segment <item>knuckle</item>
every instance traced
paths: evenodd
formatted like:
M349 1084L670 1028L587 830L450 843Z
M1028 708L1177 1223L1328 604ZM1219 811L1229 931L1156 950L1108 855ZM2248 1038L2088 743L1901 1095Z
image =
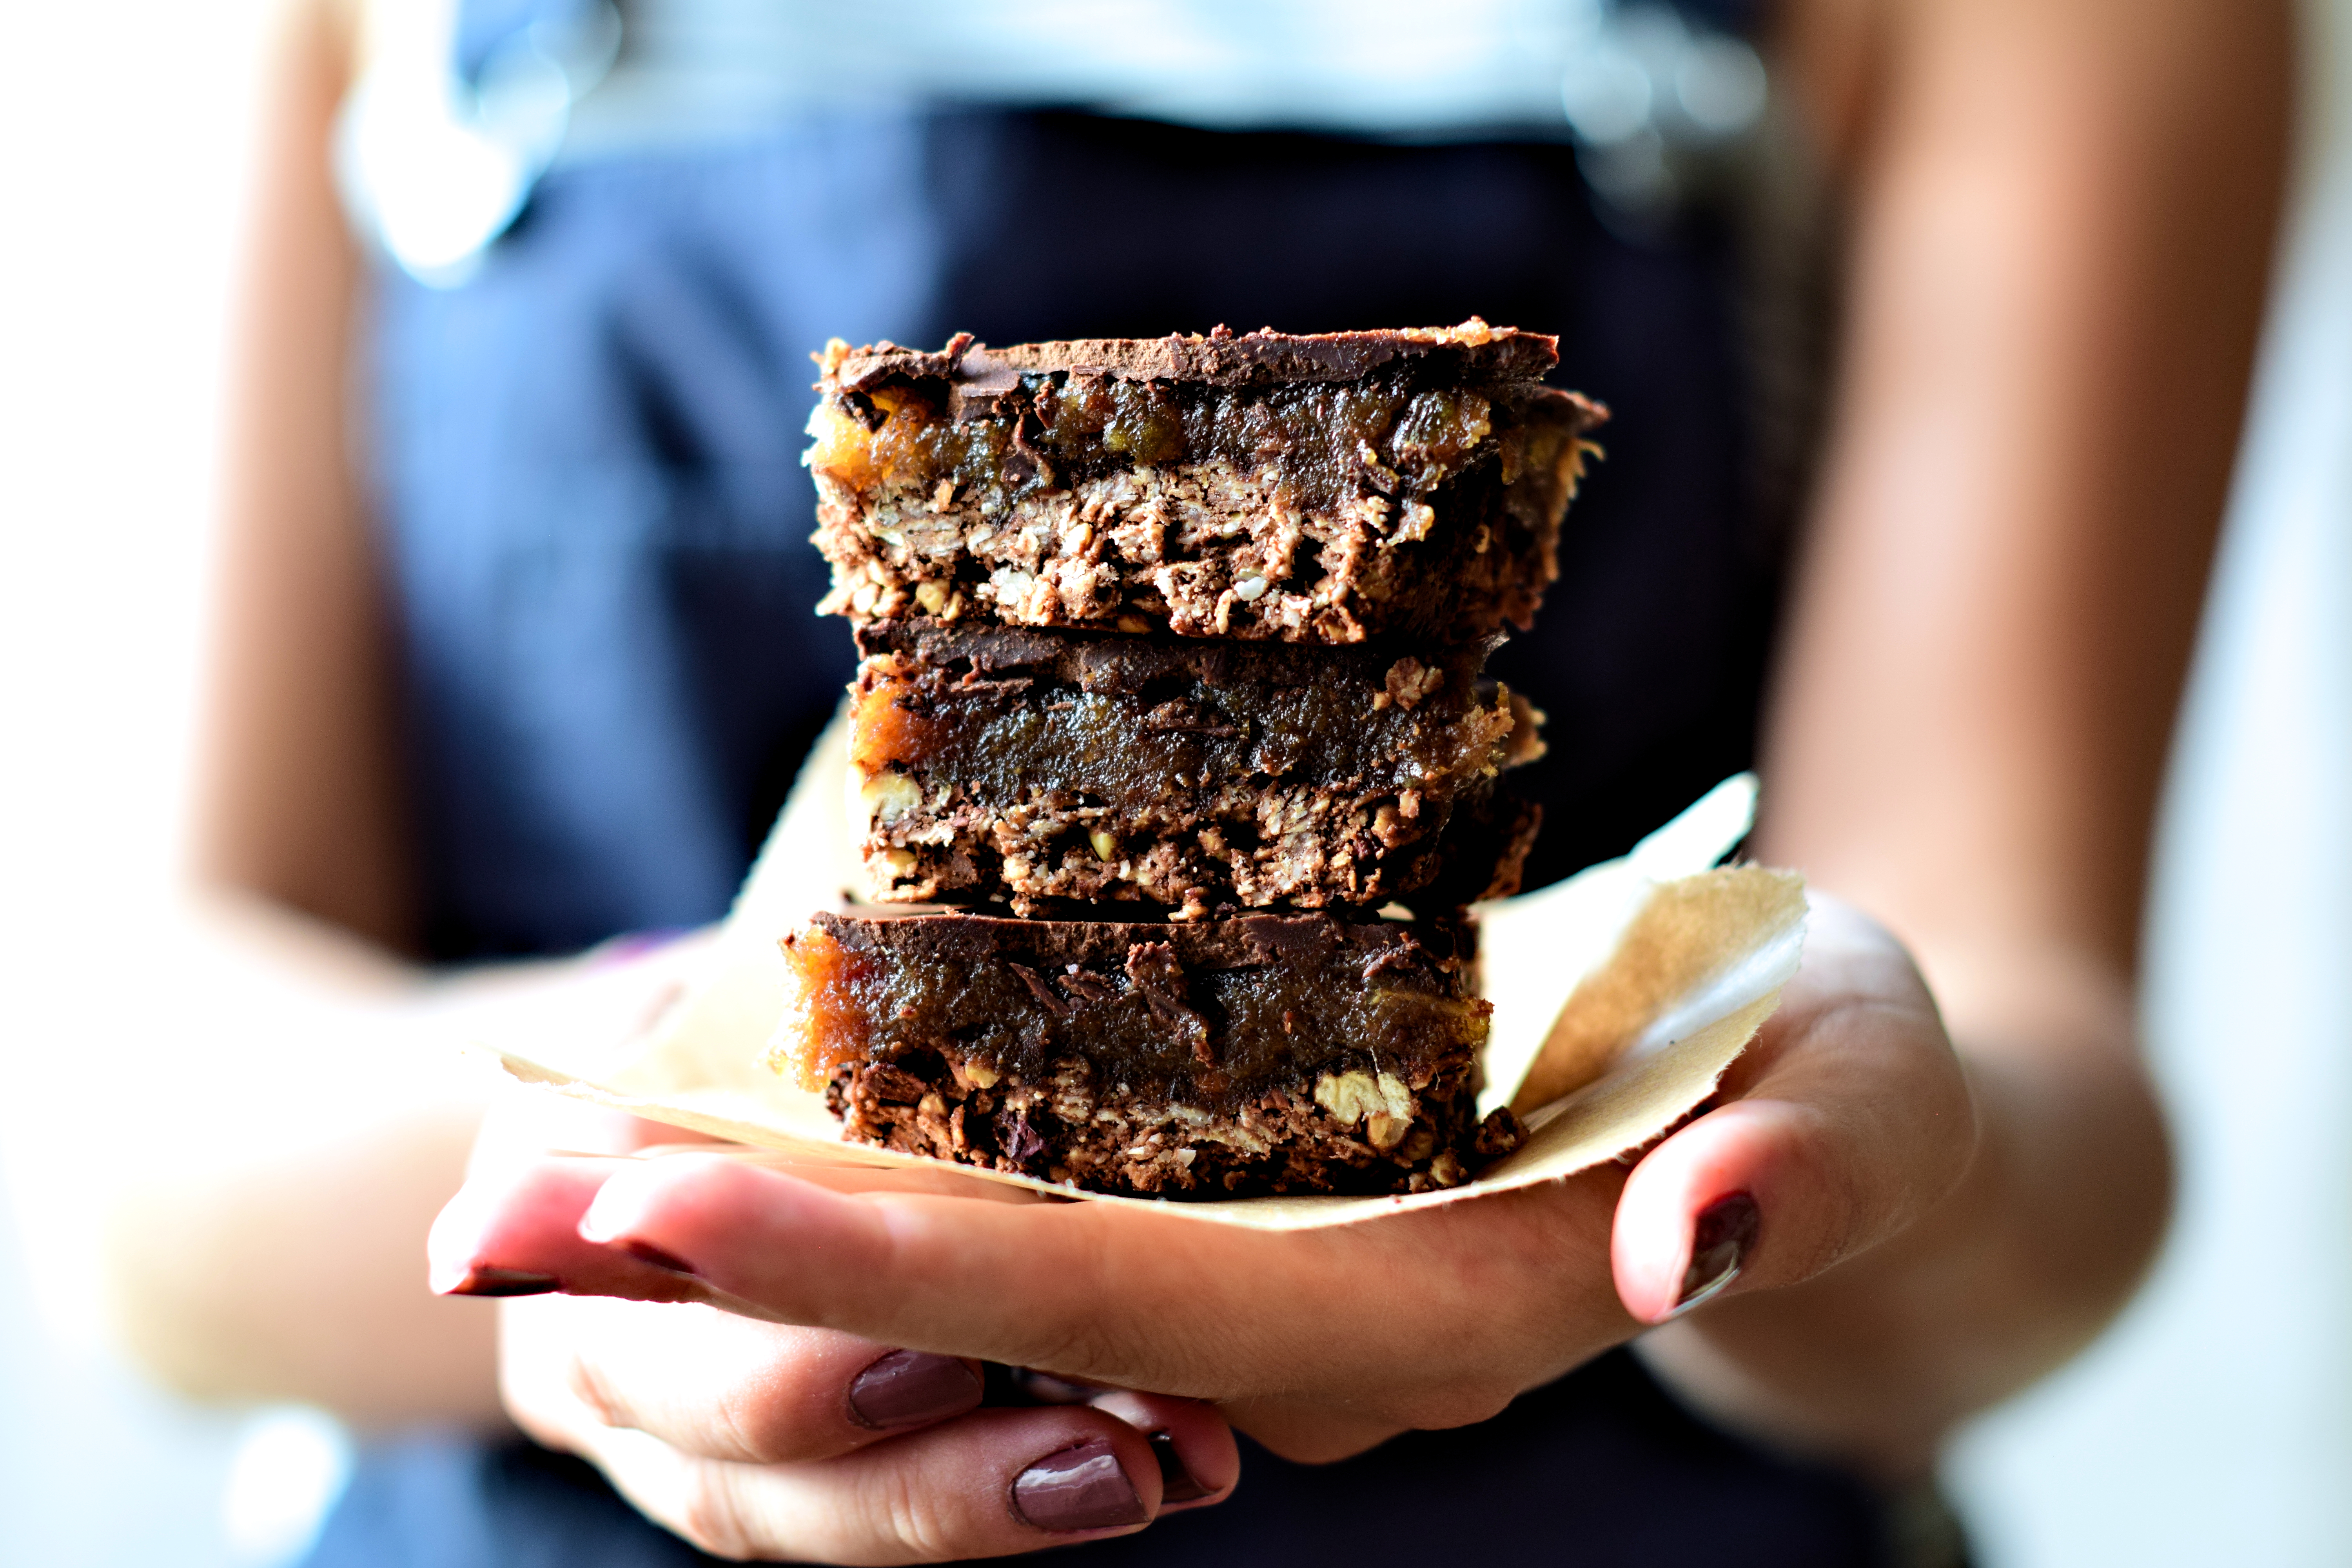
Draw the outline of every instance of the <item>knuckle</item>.
M894 1544L908 1560L928 1562L945 1561L968 1554L950 1539L951 1531L928 1489L918 1484L918 1479L911 1468L894 1466L878 1472L863 1492L863 1519L871 1536Z
M734 1561L750 1561L757 1555L757 1546L745 1515L741 1498L724 1468L705 1462L692 1466L677 1502L671 1528L697 1549L708 1554Z
M757 1464L785 1463L811 1457L790 1412L762 1391L746 1386L728 1389L713 1402L711 1412L714 1437L724 1450L723 1457Z
M1074 1376L1093 1377L1121 1363L1118 1337L1106 1322L1076 1318L1041 1325L1025 1364L1036 1370Z
M1137 1334L1125 1314L1101 1310L1103 1303L1122 1300L1101 1237L1083 1234L1071 1239L1055 1263L1062 1282L1052 1299L1056 1307L1035 1317L1024 1363L1039 1370L1115 1382L1136 1368Z
M593 1420L604 1426L619 1429L635 1427L635 1418L599 1368L586 1356L574 1351L567 1359L564 1374L565 1387Z
M1280 1376L1316 1358L1316 1349L1289 1333L1225 1321L1212 1324L1171 1315L1156 1322L1141 1321L1129 1311L1092 1311L1074 1309L1043 1318L1029 1329L1018 1364L1039 1373L1118 1388L1196 1398L1235 1392L1237 1376L1254 1391L1257 1378L1244 1369L1278 1369ZM1118 1300L1116 1292L1105 1291L1097 1301Z

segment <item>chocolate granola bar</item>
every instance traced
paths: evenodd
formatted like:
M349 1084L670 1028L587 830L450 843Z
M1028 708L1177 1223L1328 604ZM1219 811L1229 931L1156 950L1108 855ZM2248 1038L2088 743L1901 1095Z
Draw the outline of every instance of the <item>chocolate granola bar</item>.
M1476 1119L1477 1060L1490 1007L1475 994L1473 927L1459 920L1405 922L1259 913L1178 924L997 919L963 913L822 913L782 941L795 997L777 1037L774 1065L827 1095L856 1141L1113 1192L1206 1198L1265 1193L1421 1191L1455 1184L1519 1136L1507 1111Z
M1377 904L1429 891L1433 909L1514 891L1533 829L1532 810L1505 806L1501 829L1449 837L1454 815L1489 823L1498 769L1537 752L1534 710L1479 675L1484 645L1304 647L1059 632L917 619L861 626L850 746L872 896L890 902L1008 899L1018 914L1054 900L1147 901L1198 916L1215 906Z
M1477 641L1509 625L1526 628L1556 570L1559 528L1603 409L1539 381L1556 362L1556 339L1472 321L1455 328L1293 336L1275 332L985 346L961 333L940 352L828 345L807 456L820 491L818 543L835 568L826 609L864 617L932 617L1339 645L1387 636L1431 642Z

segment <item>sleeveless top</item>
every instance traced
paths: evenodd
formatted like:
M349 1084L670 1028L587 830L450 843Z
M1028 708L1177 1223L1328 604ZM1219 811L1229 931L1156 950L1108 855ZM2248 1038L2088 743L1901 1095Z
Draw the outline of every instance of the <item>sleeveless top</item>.
M815 350L829 337L931 344L961 329L995 342L1274 325L1296 332L1485 319L1560 334L1559 382L1607 401L1606 453L1569 516L1561 571L1535 630L1502 648L1493 668L1548 711L1550 752L1526 778L1547 812L1530 887L1616 852L1749 759L1788 521L1759 420L1738 226L1703 207L1642 211L1593 195L1594 146L1562 135L1400 140L1293 130L1231 131L1043 107L852 103L781 110L734 134L546 162L506 228L454 286L381 267L368 333L368 465L404 650L411 773L430 951L452 961L571 951L621 931L717 919L853 666L845 625L812 614L827 573L812 544L814 489L799 460ZM1412 1434L1338 1466L1290 1466L1249 1444L1234 1499L1056 1560L1310 1564L1400 1553L1407 1559L1862 1564L1894 1561L1881 1502L1847 1477L1769 1455L1705 1426L1621 1350L1463 1431ZM708 1561L635 1513L582 1463L535 1449L425 1435L369 1447L308 1561L319 1568L559 1563L595 1568Z

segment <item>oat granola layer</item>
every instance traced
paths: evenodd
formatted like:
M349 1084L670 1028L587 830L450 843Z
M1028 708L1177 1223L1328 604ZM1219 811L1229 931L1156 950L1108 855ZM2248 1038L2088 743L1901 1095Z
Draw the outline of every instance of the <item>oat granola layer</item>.
M1543 589L1555 578L1559 529L1602 409L1538 381L1555 362L1555 339L1472 321L1456 328L1297 337L1271 332L987 347L960 334L940 353L828 345L808 458L820 490L818 543L835 567L826 609L867 617L936 617L1337 645L1384 636L1464 642L1530 623Z
M828 1093L850 1139L1108 1191L1213 1198L1267 1192L1407 1192L1456 1184L1517 1140L1507 1112L1476 1121L1477 1058L1490 1008L1473 994L1473 931L1465 921L1343 921L1328 915L1253 915L1174 925L870 912L818 915L783 943L795 999L778 1035L776 1067Z
M864 661L854 690L850 752L871 896L889 902L1008 899L1021 914L1052 900L1145 901L1199 915L1213 908L1429 902L1433 910L1513 891L1534 825L1493 799L1497 771L1538 751L1533 710L1477 674L1486 651L1479 644L1409 652L1394 644L1319 647L1087 634L919 620L869 623L856 633Z

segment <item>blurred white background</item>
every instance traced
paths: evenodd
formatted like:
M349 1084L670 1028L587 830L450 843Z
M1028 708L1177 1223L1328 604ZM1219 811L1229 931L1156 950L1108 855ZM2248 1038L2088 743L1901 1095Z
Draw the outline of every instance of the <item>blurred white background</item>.
M171 998L140 984L135 912L175 858L178 826L158 808L186 758L225 320L264 0L116 0L102 5L9 1L0 68L0 1180L20 1202L0 1207L0 1563L260 1564L286 1555L335 1482L341 1436L304 1412L195 1411L147 1390L107 1361L66 1235L41 1151L49 1139L105 1136L88 1108L49 1100L36 1065L86 1048L77 1021L103 1007L172 1028ZM2147 1029L2178 1125L2185 1178L2176 1234L2149 1288L2123 1322L2080 1363L1964 1436L1949 1471L1988 1568L2352 1563L2352 0L2310 0L2313 88L2302 176L2254 414L2176 768L2151 935ZM25 1251L49 1263L34 1290Z
M82 1048L75 1021L95 1005L135 1006L169 1028L169 999L142 993L135 966L103 986L74 952L130 946L117 913L172 865L178 826L156 804L170 798L190 727L226 300L265 0L63 5L9 0L0 61L0 981L12 1002L0 1026L0 1179L15 1193L38 1190L43 1138L105 1135L75 1107L45 1103L37 1060ZM300 1521L270 1536L250 1479L231 1520L229 1482L248 1428L271 1441L249 1413L192 1410L148 1390L104 1359L100 1331L68 1279L51 1279L37 1306L11 1211L0 1206L0 1563L230 1565L278 1556Z

